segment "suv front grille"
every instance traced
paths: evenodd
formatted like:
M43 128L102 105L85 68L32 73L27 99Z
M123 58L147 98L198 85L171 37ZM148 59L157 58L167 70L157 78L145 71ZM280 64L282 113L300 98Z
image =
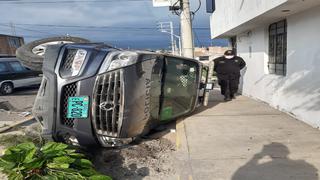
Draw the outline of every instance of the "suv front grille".
M61 77L66 77L71 75L72 73L72 64L75 56L77 52L77 49L66 49L66 50L63 57L61 65L60 72Z
M71 128L74 126L74 118L67 118L68 104L68 98L76 96L77 92L77 83L73 83L68 85L67 85L62 88L61 99L61 107L60 114L61 122L62 124Z
M123 98L122 99L123 91L123 76L121 70L117 70L112 72L101 75L97 77L93 97L94 97L93 102L93 123L97 134L107 136L114 137L118 137L120 132L122 121L122 114L123 102L122 104Z

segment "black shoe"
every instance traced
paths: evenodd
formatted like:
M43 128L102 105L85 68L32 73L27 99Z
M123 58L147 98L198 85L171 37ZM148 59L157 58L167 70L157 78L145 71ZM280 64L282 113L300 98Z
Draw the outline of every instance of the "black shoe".
M236 99L236 96L234 95L229 96L232 98L230 99Z
M225 96L224 101L231 101L231 98L230 97L226 97Z

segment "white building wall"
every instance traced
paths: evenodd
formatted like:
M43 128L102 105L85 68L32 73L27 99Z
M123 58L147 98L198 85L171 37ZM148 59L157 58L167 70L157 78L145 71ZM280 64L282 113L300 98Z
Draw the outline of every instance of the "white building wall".
M258 16L282 4L287 2L289 0L216 0L216 10L214 14L210 17L211 27L211 35L213 38L250 20L254 17Z
M247 68L244 72L243 79L241 86L243 94L267 102L272 106L289 113L301 120L315 127L320 128L320 31L320 6L288 17L287 18L288 27L287 50L287 76L281 76L268 74L267 66L268 58L268 25L255 29L248 35L238 36L238 53L247 61ZM252 53L248 52L251 45Z

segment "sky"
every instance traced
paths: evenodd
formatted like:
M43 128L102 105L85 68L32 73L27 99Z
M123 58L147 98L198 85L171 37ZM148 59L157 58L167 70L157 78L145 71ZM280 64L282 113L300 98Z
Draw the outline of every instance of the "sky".
M168 49L170 45L170 35L160 32L156 25L160 22L165 22L172 21L174 25L174 33L180 35L179 17L168 10L168 7L153 7L152 0L0 0L0 34L14 34L24 37L26 42L43 38L65 35L76 36L88 39L94 42L103 42L118 47L124 48L147 49ZM199 1L201 1L201 7L195 15L193 20L194 36L194 42L196 46L226 45L225 41L221 40L210 40L210 29L209 14L205 12L205 0L190 0L192 12L199 7Z

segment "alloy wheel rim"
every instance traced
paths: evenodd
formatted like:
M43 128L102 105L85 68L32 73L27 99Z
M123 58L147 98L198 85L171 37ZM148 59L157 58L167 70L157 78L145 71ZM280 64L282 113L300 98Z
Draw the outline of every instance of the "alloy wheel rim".
M12 92L12 88L8 85L5 85L4 88L5 93L11 93Z
M32 47L32 52L37 55L42 56L44 56L45 52L46 49L48 45L64 44L69 43L74 43L71 41L51 41L53 42L42 43L44 44L39 44L39 45L34 47L33 49Z

